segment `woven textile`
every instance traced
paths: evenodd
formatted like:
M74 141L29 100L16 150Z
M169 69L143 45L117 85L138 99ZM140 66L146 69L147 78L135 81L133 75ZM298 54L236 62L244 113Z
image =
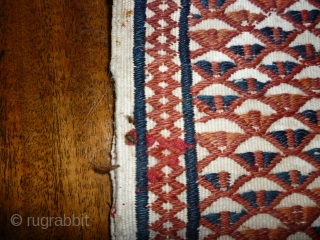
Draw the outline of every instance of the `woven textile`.
M112 70L116 86L116 133L113 162L121 166L112 175L114 186L114 204L111 214L113 239L284 239L320 239L320 45L320 0L138 0L124 1L116 0L113 7L112 54Z

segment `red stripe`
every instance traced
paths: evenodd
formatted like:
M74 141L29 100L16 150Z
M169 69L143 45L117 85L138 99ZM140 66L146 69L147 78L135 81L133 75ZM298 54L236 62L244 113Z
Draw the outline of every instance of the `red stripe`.
M309 11L307 10L302 10L301 13L302 18L303 22L303 24L310 23L310 18Z
M264 207L265 205L266 200L265 199L265 195L266 191L264 190L260 190L262 191L257 191L256 193L256 197L257 197L256 201L259 207Z
M224 104L223 97L221 96L215 96L214 99L214 103L216 110L224 110Z
M277 62L278 74L281 75L285 75L286 74L285 67L283 62Z
M276 27L278 28L273 28L273 38L275 42L281 42L282 38L281 40L281 31L280 27Z
M256 79L254 78L249 78L247 79L248 91L251 92L255 92L256 90Z
M314 46L311 44L307 44L305 45L306 49L306 57L309 58L313 58L315 55L314 50Z
M245 59L249 59L253 58L252 51L252 46L250 45L245 45L243 46L244 54Z

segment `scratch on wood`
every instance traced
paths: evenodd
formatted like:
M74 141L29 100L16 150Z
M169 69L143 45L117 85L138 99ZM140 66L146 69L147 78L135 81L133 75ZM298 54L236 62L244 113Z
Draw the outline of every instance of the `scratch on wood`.
M97 107L105 95L106 95L107 89L106 89L100 98L96 103L90 110L87 115L86 114L85 120L82 126L81 125L81 129L86 123L88 119Z

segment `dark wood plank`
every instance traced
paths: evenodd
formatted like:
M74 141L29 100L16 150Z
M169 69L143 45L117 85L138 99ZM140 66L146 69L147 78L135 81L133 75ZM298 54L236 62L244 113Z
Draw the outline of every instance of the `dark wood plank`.
M111 143L113 134L113 117L114 103L112 83L108 76L109 45L111 4L103 0L88 1L84 0L43 0L39 1L29 0L0 0L0 140L0 177L1 181L0 200L0 239L109 239L110 176L106 175L99 175L92 170L94 164L107 166L110 162ZM89 226L60 226L51 218L51 225L46 230L46 219L41 219L40 226L33 226L32 219L37 224L37 217L73 217L86 218ZM23 221L17 228L10 223L10 219L13 214L21 214ZM26 222L29 216L29 227Z

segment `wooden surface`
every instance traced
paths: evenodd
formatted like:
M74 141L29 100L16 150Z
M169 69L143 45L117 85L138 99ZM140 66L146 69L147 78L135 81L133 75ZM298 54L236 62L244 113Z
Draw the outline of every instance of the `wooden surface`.
M109 47L111 3L105 0L86 1L82 0L0 0L0 154L0 239L109 239L110 176L93 173L92 164L109 165L111 144L113 132L113 94L112 83L108 76ZM27 224L27 218L33 217L36 225L36 218L72 216L77 217L87 217L88 226L48 226L45 230L45 219L36 226L31 223ZM9 222L12 214L21 214L23 221L20 226L14 226Z

